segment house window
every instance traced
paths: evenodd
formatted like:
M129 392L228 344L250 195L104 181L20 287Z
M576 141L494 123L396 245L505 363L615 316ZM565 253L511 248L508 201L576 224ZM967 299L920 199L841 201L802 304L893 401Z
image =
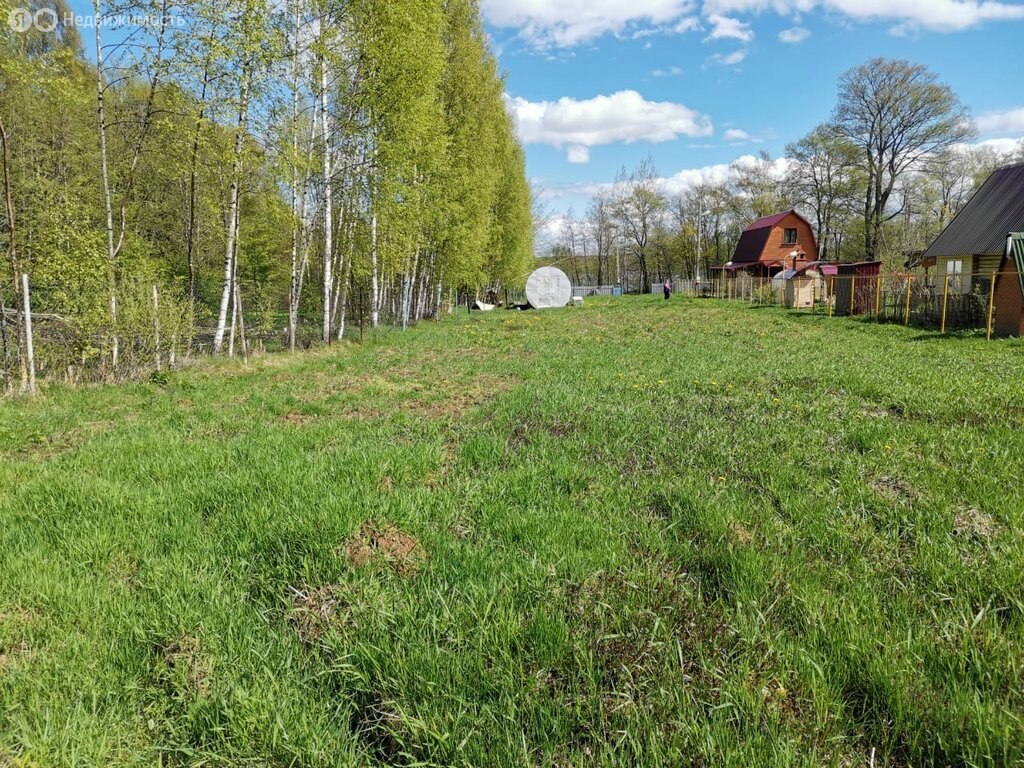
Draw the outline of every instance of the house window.
M949 285L951 289L962 292L963 260L950 260L946 262L946 269L949 280Z
M797 242L797 229L793 228L793 229L786 228L785 231L784 245L795 245Z

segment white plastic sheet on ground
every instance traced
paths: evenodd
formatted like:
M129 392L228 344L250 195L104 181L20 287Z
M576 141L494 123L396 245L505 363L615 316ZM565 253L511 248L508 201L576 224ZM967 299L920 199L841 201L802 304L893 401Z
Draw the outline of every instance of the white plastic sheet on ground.
M531 306L535 309L562 308L568 305L572 298L572 285L567 275L559 269L554 267L544 267L533 272L526 283L526 296Z

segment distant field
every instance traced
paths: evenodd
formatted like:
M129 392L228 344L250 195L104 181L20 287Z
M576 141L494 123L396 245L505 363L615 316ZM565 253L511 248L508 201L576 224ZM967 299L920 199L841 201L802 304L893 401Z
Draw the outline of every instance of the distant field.
M321 353L205 366L144 385L50 392L36 401L0 402L0 766L633 766L963 766L1024 764L1024 343L940 337L907 329L722 303L645 299L604 300L560 312L479 314Z

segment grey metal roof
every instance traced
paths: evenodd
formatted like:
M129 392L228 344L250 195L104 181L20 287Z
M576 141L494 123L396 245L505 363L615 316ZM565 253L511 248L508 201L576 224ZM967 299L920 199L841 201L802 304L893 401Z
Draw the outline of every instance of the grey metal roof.
M925 253L924 259L964 255L1001 255L1005 253L1008 232L1024 231L1024 164L1006 167L995 171Z

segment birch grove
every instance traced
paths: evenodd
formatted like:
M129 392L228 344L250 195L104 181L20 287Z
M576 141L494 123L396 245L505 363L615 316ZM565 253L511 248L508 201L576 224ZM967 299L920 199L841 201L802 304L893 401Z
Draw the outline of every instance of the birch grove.
M32 275L34 311L53 319L36 330L62 342L42 345L40 365L44 373L82 371L107 380L128 376L157 359L206 352L233 354L273 345L294 350L388 323L406 329L426 318L441 318L459 297L474 297L521 279L532 259L531 198L522 150L504 103L503 84L475 0L206 0L185 4L156 0L141 6L150 16L122 18L120 6L94 0L93 13L79 28L56 2L61 22L54 31L0 32L0 124L3 128L5 206L0 211L0 246L7 252L0 293L5 343L0 391L22 387L18 270ZM12 2L0 0L0 15L7 16Z

